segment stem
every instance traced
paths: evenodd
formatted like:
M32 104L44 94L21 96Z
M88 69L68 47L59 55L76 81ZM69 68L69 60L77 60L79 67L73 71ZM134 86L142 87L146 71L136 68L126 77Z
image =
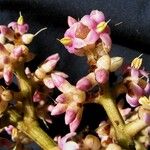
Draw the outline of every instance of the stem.
M16 75L18 79L19 82L17 83L19 83L21 92L24 100L23 102L24 104L25 118L29 118L31 119L35 118L34 111L34 109L32 101L32 91L31 82L26 76L23 69L21 69L25 67L21 66L18 66L20 67L17 67L15 71L16 71Z
M27 135L28 136L34 141L44 150L51 150L56 148L56 145L52 139L40 128L36 122L33 122L29 124L28 123L20 122L19 121L17 128ZM32 125L32 129L31 127Z
M143 129L148 126L144 121L140 119L137 119L133 121L134 122L129 123L125 126L125 130L128 134L130 137L134 137L137 133Z
M23 132L24 133L34 141L44 150L59 150L58 148L52 139L41 129L36 121L32 121L32 123L30 120L26 120L26 122L22 121L21 120L22 117L14 110L9 109L11 110L8 111L8 115L9 113L11 123L16 126L16 128ZM29 121L31 122L28 122Z
M115 103L115 100L112 98L111 93L106 85L105 87L104 85L103 90L103 94L99 96L98 104L99 102L104 108L114 128L116 132L114 133L116 133L116 137L120 145L121 145L125 148L130 150L133 149L134 145L132 138L128 135L124 129L125 128L125 124L121 115Z

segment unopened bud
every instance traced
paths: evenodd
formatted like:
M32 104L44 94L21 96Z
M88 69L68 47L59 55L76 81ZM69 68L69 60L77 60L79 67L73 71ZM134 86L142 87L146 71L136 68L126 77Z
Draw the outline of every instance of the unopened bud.
M121 57L113 57L111 58L111 62L110 71L112 72L116 71L119 67L120 68L123 62L123 58Z
M9 90L4 90L1 95L1 99L4 101L11 101L13 99L13 95L11 91Z
M112 143L108 145L106 149L107 150L122 150L122 148L118 145L114 143Z
M93 135L87 135L84 140L83 142L84 142L85 147L86 147L91 150L99 150L101 146L100 140L95 136Z
M108 56L110 55L104 55L98 59L97 64L96 64L99 69L103 69L108 70L110 69L111 61L110 57Z
M44 71L40 68L38 68L35 72L36 77L39 79L44 79L45 75L46 75Z
M0 34L0 42L1 44L5 44L5 42L6 40L4 35Z
M34 37L34 35L32 34L25 34L23 35L22 36L22 40L24 44L30 44L32 41Z
M0 101L0 114L2 114L6 109L8 105L8 102L1 100Z

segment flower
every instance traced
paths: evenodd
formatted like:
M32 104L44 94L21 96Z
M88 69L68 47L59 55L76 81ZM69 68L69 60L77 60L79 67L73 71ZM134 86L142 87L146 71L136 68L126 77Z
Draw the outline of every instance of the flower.
M21 16L21 12L20 15L17 21L18 22L12 22L8 24L8 27L13 29L15 33L20 33L18 34L22 35L27 32L28 32L29 27L28 24L24 23L24 20L22 14Z
M69 133L65 135L65 136L61 138L59 135L58 140L58 145L61 150L79 150L79 145L75 142L71 140L68 141L66 141L77 134L74 132L70 133Z
M78 89L74 86L69 83L66 79L61 76L56 74L52 74L51 76L55 86L63 93L57 97L56 100L57 104L53 108L51 111L51 115L58 115L63 113L66 112L65 115L65 124L68 125L69 123L70 131L73 132L76 130L80 123L82 117L83 109L83 105L86 97L85 92L82 91Z
M79 56L83 56L86 55L86 51L89 49L92 50L94 49L96 45L98 40L102 42L104 47L107 49L110 49L111 45L111 39L109 36L110 32L109 31L108 22L105 22L105 17L103 13L97 10L93 10L90 14L91 15L86 15L82 17L80 21L78 21L73 18L69 16L68 18L68 22L69 28L65 33L63 38L59 40L65 47L69 52Z
M139 98L145 95L145 94L149 94L150 92L150 85L149 81L148 72L147 73L144 69L140 69L140 68L142 64L142 58L140 58L141 54L139 57L137 57L132 61L131 66L127 67L127 69L125 71L124 75L126 76L124 80L124 84L125 84L128 90L127 94L126 95L126 99L129 104L133 107L135 107L139 105Z

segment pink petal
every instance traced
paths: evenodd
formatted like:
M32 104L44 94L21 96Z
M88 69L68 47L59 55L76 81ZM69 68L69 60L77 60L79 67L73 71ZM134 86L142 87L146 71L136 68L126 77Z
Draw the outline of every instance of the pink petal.
M105 21L105 17L103 12L97 10L93 10L90 14L90 16L95 22L100 23L100 22Z
M59 115L65 112L67 107L67 106L68 105L59 103L52 109L51 113L52 117L54 115Z
M53 81L51 77L45 77L43 80L43 82L45 85L46 86L50 89L54 88L55 86Z
M23 47L18 47L14 49L13 48L12 55L13 53L14 57L19 58L21 56L22 56L23 53L22 48Z
M91 19L89 15L86 15L82 17L80 21L82 24L86 26L90 29L91 29L95 28L96 24L96 22Z
M62 72L56 71L55 70L55 74L60 76L64 78L68 78L68 75Z
M99 38L98 34L93 30L91 30L88 34L85 40L87 45L94 44Z
M84 91L88 91L92 86L91 82L90 81L90 80L85 77L84 77L78 81L76 85L76 89L77 88Z
M67 102L66 101L67 99L65 95L64 94L61 94L56 98L56 102L61 103Z
M66 80L62 77L56 74L52 73L51 76L53 81L55 85L55 86L59 88L65 81Z
M133 107L135 107L139 105L138 98L136 96L132 96L132 97L128 94L126 94L126 99L129 104Z
M79 38L74 38L73 43L74 47L78 49L81 48L85 47L86 45L85 41Z
M17 22L10 22L8 25L9 29L10 27L14 30L18 29L17 28Z
M58 53L55 54L51 55L44 61L56 60L59 60L60 58Z
M76 112L72 109L68 109L66 110L65 119L65 124L68 125L69 124L75 119L77 112Z
M135 69L136 68L131 68L131 76L135 78L138 78L139 76L139 70Z
M70 16L68 16L68 23L69 27L73 25L73 24L77 22L77 20Z
M18 31L21 35L27 32L28 32L29 28L28 24L24 24L22 25L18 25Z
M43 100L43 98L42 93L37 90L36 90L33 96L33 102L41 102L39 101Z
M132 92L133 90L134 95L138 96L138 97L143 95L143 89L138 85L134 83L131 83L130 86Z
M147 83L144 89L145 94L150 94L150 83Z
M69 125L70 129L70 132L75 132L79 125L81 121L83 109L80 109L75 118Z
M74 23L68 30L67 29L64 35L64 37L68 37L73 38L75 37L75 33L78 26L78 23Z
M103 84L105 84L109 79L109 72L107 70L103 69L97 69L95 72L95 76L98 83Z
M101 33L100 36L100 38L105 45L106 48L110 49L112 44L112 41L109 34L107 33Z
M13 79L13 73L11 69L6 67L5 67L3 71L3 76L5 81L7 85L11 84Z

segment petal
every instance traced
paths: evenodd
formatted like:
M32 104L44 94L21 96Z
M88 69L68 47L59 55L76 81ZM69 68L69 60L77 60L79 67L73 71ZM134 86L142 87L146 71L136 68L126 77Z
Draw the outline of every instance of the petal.
M146 94L150 94L150 83L147 83L144 89L144 91Z
M65 124L67 125L71 123L75 118L77 113L75 110L71 109L67 109L66 111L65 118Z
M69 27L73 25L73 24L77 22L77 20L70 16L68 16L68 23Z
M128 94L126 94L126 99L129 104L133 107L135 107L139 105L138 98L135 96L131 96Z
M78 49L86 46L86 44L84 40L78 38L74 38L73 42L73 46Z
M85 40L87 45L94 44L99 38L98 34L93 30L91 30L88 34Z
M139 73L140 73L138 69L132 68L131 69L131 77L138 78L139 77Z
M59 103L52 109L51 113L52 117L54 115L59 115L65 112L67 107L67 106L68 105Z
M95 21L91 19L89 15L86 15L82 17L80 21L82 24L86 26L90 29L92 29L96 27L96 22Z
M107 33L101 33L100 36L100 38L104 44L106 48L110 49L112 44L112 41L109 34Z
M64 37L71 37L71 38L75 37L75 33L78 26L78 23L73 24L68 30L67 29L64 35Z
M105 17L103 12L97 10L93 10L90 14L90 16L95 22L100 23L100 22L105 21Z
M130 85L130 87L131 91L135 94L134 95L138 96L138 97L143 95L143 90L139 85L132 82Z

